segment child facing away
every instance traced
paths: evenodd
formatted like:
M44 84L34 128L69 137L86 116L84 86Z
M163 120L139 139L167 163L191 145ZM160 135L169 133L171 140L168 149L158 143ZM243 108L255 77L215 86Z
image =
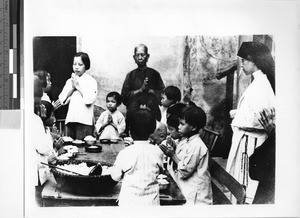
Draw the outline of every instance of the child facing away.
M102 113L97 121L95 126L100 140L107 140L114 141L118 140L120 136L124 131L126 126L125 123L125 118L123 114L119 111L118 112L117 107L121 105L121 95L117 92L111 92L107 94L106 98L106 102L107 110Z
M193 106L184 110L180 117L180 121L178 129L183 138L176 144L176 148L167 145L159 145L163 152L174 161L168 169L174 180L178 185L186 199L186 204L212 204L212 199L211 178L208 170L209 154L207 147L201 139L199 135L199 130L205 126L206 122L206 116L204 111L199 107ZM173 165L175 165L175 170L173 169Z
M152 113L146 109L136 109L131 115L128 122L129 130L134 141L134 143L120 151L113 166L111 174L112 178L116 181L120 181L122 178L122 185L119 197L119 206L135 206L158 205L160 204L159 193L159 185L157 181L157 177L161 173L163 165L163 153L158 146L151 144L148 140L151 133L153 133L156 127L156 121Z
M165 88L162 93L161 106L160 105L161 115L161 122L167 125L167 109L171 107L175 104L181 101L181 93L179 88L175 86L172 85Z

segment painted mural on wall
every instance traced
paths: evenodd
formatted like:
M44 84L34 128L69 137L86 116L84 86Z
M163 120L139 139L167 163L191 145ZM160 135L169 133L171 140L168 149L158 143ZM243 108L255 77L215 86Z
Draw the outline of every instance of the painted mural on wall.
M228 36L224 37L214 36L185 36L185 48L183 78L183 92L186 98L191 98L191 100L199 106L203 108L207 115L208 120L207 123L207 127L222 134L218 144L224 144L225 138L224 130L226 131L230 126L229 112L226 106L226 84L227 78L225 77L217 79L218 74L226 71L237 64L238 37L239 36Z
M225 97L226 78L218 79L215 76L220 72L225 71L236 64L237 60L238 38L237 36L229 37L223 37L187 36L185 42L186 44L185 49L183 77L183 87L184 93L188 93L191 87L193 91L191 98L196 104L200 106L207 112L217 103L220 103Z

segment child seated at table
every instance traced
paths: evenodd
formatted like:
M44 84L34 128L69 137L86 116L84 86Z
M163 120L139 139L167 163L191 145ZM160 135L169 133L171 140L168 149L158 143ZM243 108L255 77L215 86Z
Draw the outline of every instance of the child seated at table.
M151 144L148 140L151 133L153 133L156 127L156 120L152 113L147 109L137 109L131 113L131 115L128 119L128 124L130 133L134 141L132 145L127 147L120 151L113 166L111 174L112 178L116 181L120 181L122 178L122 185L118 200L120 206L155 205L160 205L159 192L159 185L157 181L158 175L162 172L163 162L163 153L158 146Z
M167 118L167 125L169 136L174 140L178 140L182 137L181 136L178 130L179 122L179 117L181 116L182 112L186 106L185 104L181 103L177 103L172 106L173 107L168 108L166 112Z
M154 132L155 133L153 133L149 136L149 140L151 144L157 145L161 144L165 139L166 141L167 133L167 127L166 125L162 123L157 121L156 124L156 128Z
M50 134L46 133L42 120L37 114L33 113L30 116L31 125L27 128L30 135L29 140L30 146L33 146L29 149L35 154L35 158L30 158L28 161L30 165L29 173L33 173L31 177L29 176L30 180L34 181L37 200L37 204L38 202L41 207L39 200L41 196L41 192L44 184L50 177L50 170L48 166L41 164L41 162L48 164L48 163L53 164L57 162L56 154L55 150L58 150L63 144L62 138L53 141ZM42 84L40 80L37 76L34 76L34 106L37 106L41 104L42 90Z
M167 109L167 125L168 135L165 140L160 143L161 144L167 145L175 148L177 143L182 139L182 137L178 130L179 123L179 119L180 115L182 112L183 108L187 107L182 103L178 103ZM167 170L169 166L170 168L171 166L172 165L174 169L176 165L171 163L173 162L171 158L165 155L164 156L164 166ZM172 172L171 170L170 175Z
M178 129L183 138L177 145L175 149L171 146L161 144L159 146L166 155L172 158L173 162L176 166L175 171L172 167L168 168L174 180L178 185L186 199L186 204L212 204L211 176L208 170L209 153L206 146L199 136L199 130L205 126L206 122L206 116L204 111L200 108L196 106L191 106L193 107L186 108L181 116Z
M181 93L179 88L175 86L172 85L165 88L162 93L161 106L160 105L161 115L161 122L165 124L167 124L167 109L171 107L175 104L181 101Z
M117 141L120 137L120 136L124 131L126 126L125 123L125 118L121 112L117 110L117 107L120 106L121 102L121 96L119 93L115 92L111 92L107 94L106 98L106 102L107 110L102 113L98 119L95 126L97 132L99 136L100 141L103 140Z

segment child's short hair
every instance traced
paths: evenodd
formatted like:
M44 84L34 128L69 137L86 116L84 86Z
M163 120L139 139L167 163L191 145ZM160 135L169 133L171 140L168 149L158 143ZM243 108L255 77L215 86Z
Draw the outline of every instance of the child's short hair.
M122 101L122 99L121 95L117 92L113 91L113 92L108 93L106 97L106 102L108 99L108 97L112 97L116 100L117 104L117 106L121 105Z
M47 76L51 74L44 70L36 70L35 72L34 70L34 75L37 76L40 80L42 84L42 86L44 89L47 85Z
M181 117L180 118L185 120L185 122L194 127L196 127L196 131L198 131L206 125L206 115L204 111L200 107L196 106L192 106L185 109L184 110Z
M179 117L180 117L183 111L186 106L184 103L177 103L173 105L167 109L167 114L169 115L174 114L178 116Z
M156 127L156 120L152 113L147 109L136 109L129 114L128 120L128 124L129 130L131 135L134 140L147 140L151 134L155 131Z
M175 128L178 132L179 122L179 117L175 114L170 114L170 115L167 119L167 125L172 127Z
M87 53L81 52L79 52L75 54L74 57L81 57L82 61L83 62L85 66L85 70L89 70L90 68L90 59Z
M163 91L162 93L166 95L167 98L173 102L173 104L179 102L181 99L181 92L179 88L175 86L171 85L172 86L167 86Z
M159 105L159 103L155 95L151 93L140 93L136 95L136 99L132 102L131 106L131 110L139 109L142 105L145 105L152 113L155 116L156 120L160 121L161 119L161 112L158 105Z
M172 127L175 128L178 132L179 120L180 115L181 117L182 112L186 106L186 105L182 103L178 103L172 106L167 109L167 124Z

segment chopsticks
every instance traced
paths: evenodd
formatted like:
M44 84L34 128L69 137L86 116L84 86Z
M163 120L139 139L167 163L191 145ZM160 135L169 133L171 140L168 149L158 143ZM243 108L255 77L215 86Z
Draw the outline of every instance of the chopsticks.
M51 164L47 164L42 162L40 162L41 164L46 165L50 167L65 171L71 173L81 176L85 176L83 174L79 174L79 173L64 169Z

